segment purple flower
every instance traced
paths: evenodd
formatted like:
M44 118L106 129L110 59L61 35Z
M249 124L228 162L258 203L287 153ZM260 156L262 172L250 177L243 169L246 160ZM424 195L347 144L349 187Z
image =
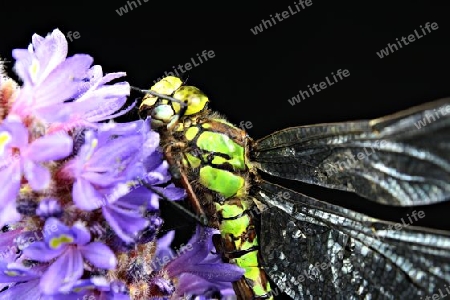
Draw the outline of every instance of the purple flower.
M36 279L40 277L42 273L42 267L34 268L30 268L26 267L19 263L14 262L10 262L0 261L0 282L3 283L22 282L31 280Z
M17 49L13 50L13 56L16 60L15 68L16 72L23 81L23 86L18 96L11 109L11 113L24 117L31 115L43 117L42 111L72 98L77 92L82 84L82 80L75 79L83 79L94 59L88 55L76 55L67 59L67 42L64 35L58 30L54 30L51 34L44 38L38 35L33 35L32 44L26 49Z
M23 230L23 228L18 228L16 229L0 233L0 261L8 261L9 258L12 257L14 258L16 256L16 252L18 248L15 242L18 237L22 234Z
M72 140L67 134L47 135L35 140L30 143L28 130L20 120L10 116L0 125L0 158L8 162L8 165L3 167L0 171L0 188L2 192L0 195L0 227L9 222L17 221L20 217L15 208L15 200L18 194L20 187L22 173L24 173L25 177L33 190L40 191L48 187L50 180L50 171L40 163L55 160L59 160L66 157L72 153Z
M147 184L152 186L154 190L160 193L165 197L170 200L175 201L183 199L186 197L186 192L182 189L178 188L172 183L167 185L171 178L168 168L168 163L163 158L161 153L156 150L153 154L146 158L145 165L147 171L141 180ZM159 197L154 196L156 197L150 198L149 205L149 210L155 210L159 209ZM160 186L162 185L166 185L165 187Z
M50 74L66 59L68 49L68 45L64 35L58 30L54 30L51 34L44 38L36 34L32 35L32 44L29 45L28 49L17 49L13 50L13 56L16 60L15 69L16 72L24 82L24 85L30 85L35 86L40 84L45 81Z
M91 238L89 231L82 224L76 224L71 228L67 227L56 218L50 218L45 222L44 231L44 241L40 242L35 242L23 250L24 254L27 258L41 262L48 262L57 258L49 267L47 271L42 276L40 282L40 289L45 294L54 294L63 289L68 290L82 276L84 268L83 263L83 258L87 260L96 267L102 269L115 269L117 262L114 254L107 246L100 242L89 242Z
M138 236L138 233L149 225L149 221L144 216L142 211L145 209L146 203L148 201L147 196L151 193L144 188L138 188L125 195L113 203L102 207L102 212L104 217L117 235L126 243L133 243Z
M10 299L19 300L52 300L41 296L39 285L39 279L34 279L24 282L16 283L10 286L7 290L0 292L0 300L12 300Z
M133 109L135 105L131 105L126 109L116 112L125 104L131 88L127 82L122 82L111 85L106 85L108 82L126 75L124 72L107 74L103 76L102 68L98 65L94 65L87 73L86 77L78 91L78 95L74 95L75 100L73 102L60 105L64 112L70 118L65 118L63 123L56 123L51 126L51 131L62 130L66 131L81 126L97 128L103 125L95 122L112 119L122 115Z
M161 154L157 150L157 142L159 142L159 138L148 126L148 120L131 124L138 127L137 135L141 138L142 146L135 150L134 155L139 159L132 162L126 170L125 175L128 180L125 188L120 184L107 195L108 202L102 209L103 215L116 234L126 243L136 242L138 237L138 233L142 232L138 242L143 243L147 242L153 239L154 235L161 224L157 218L150 217L148 220L144 215L146 210L155 211L159 209L159 196L154 193L142 184L144 183L151 186L170 200L178 200L184 198L185 194L184 190L177 188L173 185L169 185L164 188L155 186L168 183L170 179L167 162L163 162ZM135 128L129 127L129 125L124 125L112 127L108 129L111 133L118 134L124 134Z
M24 117L31 115L36 116L48 122L57 122L61 124L53 124L53 130L63 127L66 131L78 125L95 125L91 123L115 117L127 112L128 110L112 115L125 104L130 88L128 83L122 82L112 85L105 85L112 80L125 76L125 73L114 73L103 76L102 68L96 65L90 68L94 59L88 55L78 54L66 59L68 44L63 33L57 29L44 38L36 34L32 38L32 42L27 49L13 49L13 56L16 60L15 68L16 72L23 81L23 86L11 109L11 113Z
M63 169L63 173L74 179L73 194L73 200L77 206L81 209L90 211L99 208L104 205L106 201L106 197L111 189L125 182L127 175L125 171L129 164L136 161L136 155L142 142L141 136L136 134L131 136L123 136L115 138L110 135L106 136L106 133L102 132L87 131L85 134L85 142L78 153L77 156L68 162Z
M153 259L159 262L164 262L164 258L166 257L170 258L171 257L176 257L175 253L174 252L171 248L171 244L175 236L175 232L176 231L172 230L157 240L157 245L155 253L155 258ZM151 265L152 267L155 271L159 271L163 266L161 263L157 263L153 262Z
M40 299L47 300L78 300L82 299L109 300L130 300L130 297L126 287L122 282L116 281L108 282L106 278L99 276L88 279L83 279L79 280L67 291L63 291L57 294L52 295L46 299L45 295Z
M41 294L39 280L40 279L36 279L21 283L16 283L9 287L7 290L0 293L0 300L9 300L13 299L18 300L77 300L84 299L89 300L93 299L98 300L130 300L130 297L125 285L118 281L109 282L103 277L94 277L90 279L82 279L77 281L70 290L65 292L63 291L51 295Z
M42 240L43 238L42 232L34 230L32 231L25 231L18 235L14 241L17 248L21 251L27 247L32 243L36 241Z
M204 295L215 291L228 292L232 289L232 282L239 280L244 273L243 269L235 265L221 262L221 257L217 254L211 254L215 248L212 242L212 236L219 231L209 228L205 228L198 225L196 233L187 244L193 248L189 251L184 250L182 254L170 262L162 269L168 272L169 278L177 278L176 292L180 297L184 294L197 295Z

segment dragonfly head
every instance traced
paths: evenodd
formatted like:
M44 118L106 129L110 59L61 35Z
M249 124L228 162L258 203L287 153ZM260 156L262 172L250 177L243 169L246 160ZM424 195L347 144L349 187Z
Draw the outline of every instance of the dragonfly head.
M206 103L209 101L207 96L197 88L193 86L185 86L179 77L168 76L157 82L151 87L150 91L146 91L146 95L143 99L139 109L140 114L144 113L151 116L152 124L152 128L158 128L164 126L170 127L174 123L184 116L190 116L199 113L206 107Z

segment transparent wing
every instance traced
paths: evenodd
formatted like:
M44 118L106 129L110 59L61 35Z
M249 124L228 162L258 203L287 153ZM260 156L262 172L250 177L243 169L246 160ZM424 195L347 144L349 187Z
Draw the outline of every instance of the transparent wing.
M383 221L308 197L277 185L262 180L253 186L253 195L267 207L261 214L261 251L266 272L279 288L295 299L403 299L408 300L445 292L445 286L450 280L450 234L445 232L410 226L395 227L393 223ZM409 216L412 220L425 217L419 213ZM287 197L281 199L280 192ZM405 216L406 224L411 224Z
M368 199L384 204L403 206L437 203L450 199L450 98L446 98L391 115L372 120L294 127L276 132L257 141L251 151L254 163L257 168L272 175L335 189L353 192Z

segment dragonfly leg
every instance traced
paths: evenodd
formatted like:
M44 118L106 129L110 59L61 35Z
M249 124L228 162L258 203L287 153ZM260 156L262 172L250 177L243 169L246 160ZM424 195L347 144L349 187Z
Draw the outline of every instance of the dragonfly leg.
M180 142L176 142L168 145L164 150L164 155L166 159L170 166L170 172L174 175L173 177L186 191L191 204L195 212L203 222L203 223L207 223L207 218L205 213L197 196L188 180L186 173L183 166L181 162L181 156L176 154L183 153L179 151L177 152L176 149L180 149L182 150L187 147L184 143Z

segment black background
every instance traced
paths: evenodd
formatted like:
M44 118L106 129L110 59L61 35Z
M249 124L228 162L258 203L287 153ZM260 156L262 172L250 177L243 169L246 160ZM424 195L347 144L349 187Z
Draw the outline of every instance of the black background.
M253 2L242 3L214 2L207 4L182 4L140 1L141 5L120 17L115 11L128 3L124 1L87 2L29 3L16 1L0 7L0 56L12 62L11 49L27 47L34 32L44 36L55 28L59 28L63 33L79 31L80 38L69 42L69 54L84 53L92 55L96 64L102 65L105 72L127 71L127 81L135 86L147 88L166 71L171 71L173 66L186 63L204 50L214 50L215 57L188 72L188 83L202 89L210 98L212 108L227 116L231 122L250 121L253 126L247 132L256 140L274 131L290 126L373 118L450 95L450 24L448 20L448 6L424 1L402 1L394 6L390 1L363 4L358 1L313 1L311 6L257 35L249 30L271 15L280 13L295 3L290 1L264 4ZM392 209L371 204L356 196L297 183L282 182L297 190L320 199L343 204L374 216L397 220L411 210ZM287 101L309 85L320 82L338 69L348 69L351 76L293 106ZM440 28L381 59L375 54L397 38L411 34L427 22L436 22ZM435 207L428 211L421 225L450 229L449 204ZM166 210L168 224L166 229L182 226L189 220L170 210ZM188 237L185 229L177 243ZM7 70L11 75L13 63L7 63ZM132 95L130 104L138 95Z

